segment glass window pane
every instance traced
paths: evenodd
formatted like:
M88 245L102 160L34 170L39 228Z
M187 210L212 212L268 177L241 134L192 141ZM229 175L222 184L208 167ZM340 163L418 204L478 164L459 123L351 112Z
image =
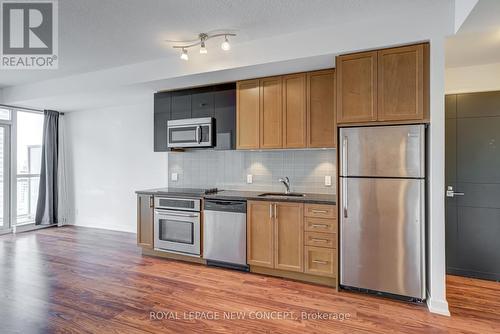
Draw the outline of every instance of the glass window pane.
M33 223L35 216L39 185L41 162L41 154L43 131L43 124L44 116L40 113L17 111L17 225Z
M1 108L0 109L0 119L5 120L10 120L11 118L11 113L9 109Z
M44 118L43 114L39 113L17 111L17 174L40 174L41 152L41 148L43 132L43 122Z

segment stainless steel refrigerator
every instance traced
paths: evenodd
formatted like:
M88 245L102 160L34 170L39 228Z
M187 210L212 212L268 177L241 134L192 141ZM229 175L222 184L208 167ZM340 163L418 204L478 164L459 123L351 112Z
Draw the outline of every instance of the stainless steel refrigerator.
M426 297L425 268L425 125L420 125L387 126L344 128L340 130L340 223L340 284L345 287L364 289L422 300Z

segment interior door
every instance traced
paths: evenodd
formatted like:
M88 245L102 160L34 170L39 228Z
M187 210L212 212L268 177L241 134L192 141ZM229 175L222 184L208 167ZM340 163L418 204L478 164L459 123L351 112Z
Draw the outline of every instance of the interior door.
M500 92L467 93L446 96L446 186L451 188L446 197L446 263L447 273L495 280L500 280L500 243L498 239L500 234Z
M9 230L11 226L10 221L10 195L9 197L10 189L10 172L9 174L10 166L10 125L0 124L0 233Z

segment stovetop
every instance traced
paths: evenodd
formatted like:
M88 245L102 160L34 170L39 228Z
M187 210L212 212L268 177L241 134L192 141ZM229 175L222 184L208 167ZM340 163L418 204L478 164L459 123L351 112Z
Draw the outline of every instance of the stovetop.
M149 193L158 195L173 196L179 197L183 196L188 197L202 197L206 195L213 194L217 193L218 189L216 188L206 188L208 189L200 188L189 188L171 187L166 188L160 188L141 191L141 193Z
M175 193L183 193L197 195L205 195L217 193L218 189L216 188L209 188L205 189L201 188L182 188L168 187L170 188L165 188L166 191L170 193L170 192Z

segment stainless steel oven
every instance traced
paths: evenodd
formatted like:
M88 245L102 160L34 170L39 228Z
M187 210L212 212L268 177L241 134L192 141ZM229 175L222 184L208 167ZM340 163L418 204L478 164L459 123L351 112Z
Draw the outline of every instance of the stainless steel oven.
M173 148L206 147L211 147L215 145L213 132L214 128L214 123L213 118L208 117L206 118L196 118L176 120L172 120L167 122L168 143L168 147Z
M154 248L158 250L177 252L196 256L200 256L201 252L201 241L200 235L201 231L200 220L200 199L171 198L163 197L155 197L154 226Z

